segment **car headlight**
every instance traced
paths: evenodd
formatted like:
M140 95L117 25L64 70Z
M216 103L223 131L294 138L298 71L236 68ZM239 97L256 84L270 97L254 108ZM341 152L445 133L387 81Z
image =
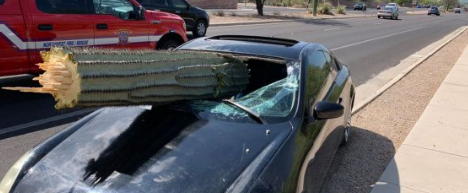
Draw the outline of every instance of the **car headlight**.
M8 171L5 175L0 183L0 193L6 193L10 192L12 187L16 180L18 176L18 175L26 161L28 161L31 155L30 152L28 152L22 156Z

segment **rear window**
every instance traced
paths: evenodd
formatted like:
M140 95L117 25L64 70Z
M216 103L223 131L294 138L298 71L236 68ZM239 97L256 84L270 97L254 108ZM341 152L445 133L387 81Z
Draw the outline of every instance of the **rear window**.
M6 0L0 0L0 5L3 5L5 1Z
M90 9L90 5L88 5L88 1L78 0L36 0L36 3L37 9L43 12L51 14L91 14L92 10Z

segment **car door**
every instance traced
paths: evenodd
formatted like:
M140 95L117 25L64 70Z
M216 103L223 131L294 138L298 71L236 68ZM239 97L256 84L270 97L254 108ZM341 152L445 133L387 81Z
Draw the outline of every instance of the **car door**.
M156 49L150 42L149 37L150 23L143 18L138 18L138 7L135 7L133 3L128 0L93 0L94 14L94 24L93 28L95 31L95 45L100 46L120 48L145 48Z
M30 30L34 49L48 49L52 47L77 46L86 46L93 45L94 43L93 17L91 4L91 0L29 0L29 14L32 21L32 26ZM38 53L33 53L31 57L32 62L37 63L42 61Z
M341 136L343 133L343 127L344 123L343 119L344 115L340 117L332 119L317 119L315 116L314 107L322 101L336 103L340 104L344 102L342 94L347 79L345 71L341 71L336 64L335 60L326 49L317 49L310 54L309 59L310 63L307 68L306 73L306 96L308 107L306 126L303 130L307 137L314 144L308 151L303 167L304 169L302 174L303 192L319 192L326 175L329 165L341 140Z
M195 13L190 11L190 5L184 0L168 0L169 4L170 4L170 8L169 12L179 15L182 19L183 18L187 26L187 29L193 29L193 25L194 26L196 21L195 20L196 16Z
M28 36L26 24L23 19L20 1L4 1L0 0L0 76L12 74L23 73L27 73L31 66L29 61L27 49L28 49L27 44Z

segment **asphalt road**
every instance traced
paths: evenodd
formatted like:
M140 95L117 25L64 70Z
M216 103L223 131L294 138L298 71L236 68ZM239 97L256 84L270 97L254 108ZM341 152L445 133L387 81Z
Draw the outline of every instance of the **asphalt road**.
M468 17L464 14L448 14L440 17L421 15L417 16L403 15L399 21L377 19L376 17L368 18L329 20L285 22L281 23L238 26L212 27L208 29L208 36L224 34L238 34L271 36L295 39L310 42L315 42L323 44L332 50L338 58L347 63L350 67L355 84L360 85L380 72L398 64L401 60L411 55L422 48L439 39L456 29L468 23ZM57 111L53 108L54 103L53 98L47 95L17 93L13 92L0 90L0 176L3 176L6 171L25 151L55 132L60 130L83 115L80 111ZM0 79L0 86L10 86L14 85L23 86L35 85L28 78ZM67 118L58 120L50 118L59 116ZM3 133L7 130L15 130L15 132Z

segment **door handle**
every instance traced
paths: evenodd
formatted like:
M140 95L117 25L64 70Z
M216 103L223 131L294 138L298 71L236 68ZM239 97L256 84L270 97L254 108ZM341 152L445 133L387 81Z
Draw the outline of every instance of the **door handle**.
M49 24L39 24L38 26L38 30L43 31L49 31L53 30L53 25Z
M108 29L108 25L107 24L99 23L101 24L96 24L96 28L99 29Z

